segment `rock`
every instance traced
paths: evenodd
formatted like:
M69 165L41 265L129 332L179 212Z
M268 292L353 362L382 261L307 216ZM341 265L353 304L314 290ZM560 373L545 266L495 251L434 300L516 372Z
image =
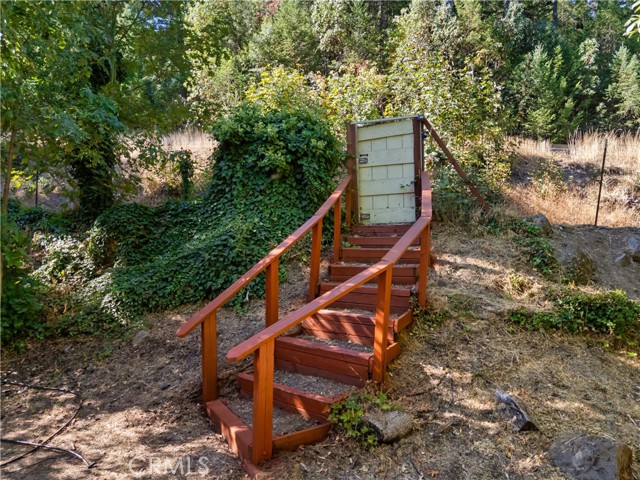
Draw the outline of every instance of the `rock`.
M627 247L625 251L635 262L640 262L640 236L630 236L627 241Z
M553 227L547 217L543 214L536 214L525 218L525 220L537 226L542 234L548 236L553 234Z
M537 426L533 421L524 406L521 400L504 392L498 390L495 394L496 395L496 399L506 405L513 416L512 421L515 429L520 432L523 431L530 431L539 430Z
M618 256L615 260L615 265L619 267L626 267L630 265L632 261L632 257L627 253L622 253L622 254Z
M138 347L139 346L150 336L149 332L148 332L144 330L140 330L142 331L137 332L133 339L132 343L134 347Z
M567 245L561 251L558 258L558 262L563 268L565 276L568 280L580 285L587 284L592 278L594 271L594 267L593 262L589 256L583 251L574 245Z
M570 478L574 480L632 480L632 451L630 447L605 437L591 436L583 433L556 438L548 453L552 465L559 468Z
M383 411L377 410L366 413L363 417L363 423L372 429L379 441L385 443L390 443L398 440L404 437L410 433L413 427L413 416L399 411Z

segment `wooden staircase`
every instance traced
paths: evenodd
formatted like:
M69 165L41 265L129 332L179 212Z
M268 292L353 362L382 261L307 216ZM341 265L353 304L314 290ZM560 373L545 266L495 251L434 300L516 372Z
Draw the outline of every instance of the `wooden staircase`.
M421 212L415 223L400 225L351 225L353 184L351 174L345 178L314 216L214 300L198 312L177 331L182 338L200 325L202 348L203 402L215 429L225 437L231 449L242 461L247 471L253 476L260 474L256 465L272 456L274 451L294 449L301 445L320 441L331 430L327 418L331 405L344 399L354 387L363 387L368 381L383 382L387 364L401 353L397 335L412 323L413 304L425 305L427 277L431 254L430 243L431 191L427 173L421 173ZM251 397L250 415L246 415L246 400L217 398L217 379L216 311L262 271L266 271L266 300L265 329L231 349L226 356L232 362L254 354L253 372L237 374L239 397ZM308 304L282 318L278 318L278 265L281 256L308 232L312 234L311 260ZM326 281L320 280L320 252L323 219L332 208L334 212L334 234L333 257ZM280 419L293 414L301 416L307 422L295 431L273 431ZM342 236L342 196L346 193L347 236ZM322 381L329 386L326 394Z

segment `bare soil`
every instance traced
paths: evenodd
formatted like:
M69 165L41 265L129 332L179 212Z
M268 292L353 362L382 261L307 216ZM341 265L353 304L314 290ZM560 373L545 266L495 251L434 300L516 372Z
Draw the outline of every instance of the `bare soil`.
M545 281L532 270L511 238L484 236L459 227L435 225L433 243L437 260L429 280L431 308L452 311L452 318L435 327L419 322L401 337L403 352L391 366L385 387L393 404L416 417L414 432L400 442L368 451L337 428L321 443L278 455L263 467L279 479L537 479L552 480L566 478L549 464L545 453L554 436L579 431L608 436L628 444L640 455L640 360L626 353L603 349L597 339L554 333L525 332L506 321L506 311L518 305L544 309ZM244 471L221 437L213 432L199 402L200 376L199 334L180 340L174 332L200 306L189 306L149 317L149 336L135 348L130 338L112 340L95 337L32 342L23 353L2 352L3 379L72 390L80 395L2 384L2 438L43 441L74 415L82 398L82 406L72 423L51 441L51 445L74 449L96 464L91 470L74 458L53 451L39 451L3 468L3 477L14 479L60 479L197 478L206 471L208 479L246 479ZM229 364L224 356L230 348L258 331L263 324L264 302L255 299L242 312L224 308L218 317L220 395L237 396L235 374L250 367L250 363ZM514 433L509 416L495 400L495 390L503 390L517 396L527 406L540 432ZM305 302L307 271L293 269L282 289L282 314ZM631 288L627 282L604 271L595 280L608 288ZM2 443L2 463L25 451L25 447ZM527 280L525 288L514 289L510 277L516 273ZM576 241L589 235L582 230L575 236L559 234L563 241ZM612 228L611 242L623 241ZM634 478L640 478L640 468L635 463Z

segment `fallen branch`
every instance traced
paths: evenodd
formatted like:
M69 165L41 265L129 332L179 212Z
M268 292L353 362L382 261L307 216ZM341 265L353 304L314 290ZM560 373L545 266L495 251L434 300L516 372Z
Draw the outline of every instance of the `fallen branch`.
M96 462L89 462L80 454L74 451L66 449L59 447L49 445L42 443L38 443L4 438L0 438L0 442L4 442L22 445L36 447L32 451L39 449L45 449L67 454L75 457L82 461L89 469L95 466Z
M82 407L83 401L77 392L66 389L51 387L47 387L19 382L11 381L3 379L1 383L5 384L45 390L58 391L75 395L80 401L78 407L75 412L62 427L57 430L44 441L42 445L48 444L51 440L62 432L77 416ZM24 453L10 459L0 464L0 467L4 467L21 459L33 453L42 447L34 445L34 448Z

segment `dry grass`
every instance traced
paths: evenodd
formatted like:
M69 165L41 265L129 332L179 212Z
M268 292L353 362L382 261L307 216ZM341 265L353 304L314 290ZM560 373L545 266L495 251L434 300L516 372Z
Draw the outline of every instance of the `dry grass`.
M617 135L613 132L590 132L574 134L567 145L553 145L549 142L539 142L529 139L508 139L516 145L515 150L519 158L514 167L514 186L507 191L509 206L519 214L544 213L552 222L575 225L594 224L599 186L599 175L606 138L608 145L598 225L614 227L640 226L640 132Z
M163 149L167 153L183 150L190 151L194 165L194 182L197 189L201 188L209 178L209 158L216 146L216 142L212 137L200 130L191 129L179 132L175 132L164 137L162 143ZM154 205L159 204L176 195L180 187L180 177L176 167L171 161L166 164L153 167L141 172L141 190L135 201Z

